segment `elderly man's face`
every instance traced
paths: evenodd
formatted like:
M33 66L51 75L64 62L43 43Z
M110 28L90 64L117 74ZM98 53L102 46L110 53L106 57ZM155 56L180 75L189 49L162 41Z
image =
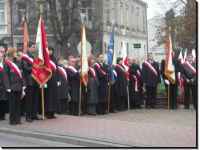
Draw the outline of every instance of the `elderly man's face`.
M2 47L0 47L0 59L2 59L3 58L5 53L5 49Z
M193 61L193 56L192 55L188 55L187 59L191 64Z
M98 60L101 64L102 63L104 62L104 56L103 55L99 55Z
M69 65L74 66L76 65L76 59L71 57L70 59L69 57Z

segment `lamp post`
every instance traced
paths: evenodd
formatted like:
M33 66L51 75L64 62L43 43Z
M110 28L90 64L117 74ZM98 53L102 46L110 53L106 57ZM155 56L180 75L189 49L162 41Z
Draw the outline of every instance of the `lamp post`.
M13 2L13 0L10 0L10 25L11 39L11 44L13 48L14 46L14 42L13 29L13 10L12 12L13 8L12 10Z
M36 2L39 8L39 15L42 15L43 13L43 6L45 2L45 0L36 0Z

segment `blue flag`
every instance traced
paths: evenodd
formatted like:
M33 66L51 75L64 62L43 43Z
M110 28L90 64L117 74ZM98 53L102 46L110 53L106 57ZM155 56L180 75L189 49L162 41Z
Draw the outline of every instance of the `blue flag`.
M112 65L113 63L114 48L114 30L113 30L110 35L110 40L108 45L107 58L107 62L109 66L109 78L112 83L115 81L116 76L114 74L114 69Z
M108 65L111 66L112 66L113 61L114 47L114 32L112 31L110 35L110 40L108 46L107 57Z

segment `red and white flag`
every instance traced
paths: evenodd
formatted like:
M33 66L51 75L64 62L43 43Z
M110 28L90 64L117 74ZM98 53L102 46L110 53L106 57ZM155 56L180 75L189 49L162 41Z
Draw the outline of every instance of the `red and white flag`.
M84 24L82 27L81 43L81 80L84 85L87 86L88 80L88 73L89 69L88 62L88 56L89 54L87 52L86 41L87 43L86 38L86 32Z
M26 53L29 46L29 37L28 26L26 20L27 19L24 19L23 26L23 52L25 52Z
M123 65L125 69L126 73L126 77L128 81L129 79L129 69L128 58L127 47L125 42L123 41L121 44L121 56L123 60Z
M38 55L37 56L34 60L33 62L32 75L33 77L37 82L40 86L42 86L50 79L52 75L52 71L50 61L49 54L47 46L47 40L46 35L44 22L42 18L43 17L40 17L37 31L36 42L36 50Z
M175 76L175 69L172 58L172 52L173 54L172 45L172 41L170 33L169 36L166 42L166 53L165 64L165 68L164 73L166 77L167 77L169 81L171 81L172 84L175 84L176 79Z

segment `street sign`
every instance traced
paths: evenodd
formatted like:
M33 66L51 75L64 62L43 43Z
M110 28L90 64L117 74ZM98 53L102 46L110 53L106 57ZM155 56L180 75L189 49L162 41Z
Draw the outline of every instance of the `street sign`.
M89 55L91 54L92 47L90 43L87 41L86 44L86 48L88 56ZM79 54L81 54L81 43L80 41L77 47Z
M133 44L134 48L141 48L141 44L140 43L137 43Z

